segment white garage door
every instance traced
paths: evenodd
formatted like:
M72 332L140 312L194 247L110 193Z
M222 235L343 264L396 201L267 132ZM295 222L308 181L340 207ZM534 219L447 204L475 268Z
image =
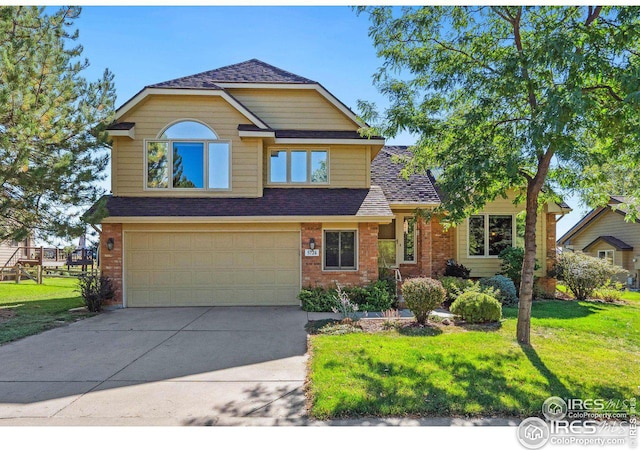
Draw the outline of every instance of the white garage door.
M298 232L139 232L126 232L124 263L126 304L130 307L163 306L298 305L297 295L300 288L300 238Z

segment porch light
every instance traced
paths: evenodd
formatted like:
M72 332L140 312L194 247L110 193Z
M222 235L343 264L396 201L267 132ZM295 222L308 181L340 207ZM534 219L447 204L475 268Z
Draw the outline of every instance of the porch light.
M310 238L309 241L309 247L311 250L315 249L315 240L314 238Z
M114 238L110 237L110 239L109 237L106 243L106 246L109 251L112 251L114 247Z

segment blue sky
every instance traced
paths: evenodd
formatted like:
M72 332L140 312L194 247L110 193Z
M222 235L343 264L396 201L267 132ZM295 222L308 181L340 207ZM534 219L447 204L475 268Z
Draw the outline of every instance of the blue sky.
M80 31L79 41L84 47L83 56L89 59L91 65L84 74L90 80L98 78L107 66L114 74L119 106L147 85L255 58L305 77L318 81L355 112L358 99L372 101L383 107L387 103L372 84L372 76L380 64L368 34L368 22L366 16L357 16L349 6L290 7L249 6L237 7L216 6L204 7L133 7L119 6L91 7L85 6L75 25ZM576 222L586 210L573 199L566 199L575 211L558 223L558 237ZM407 145L414 143L411 135L405 133L386 141L390 144ZM108 189L110 181L106 180L104 186Z

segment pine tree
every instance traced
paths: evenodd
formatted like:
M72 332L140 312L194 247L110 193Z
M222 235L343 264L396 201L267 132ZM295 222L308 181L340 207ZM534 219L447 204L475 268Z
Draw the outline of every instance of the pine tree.
M89 82L81 75L90 63L81 57L84 48L77 44L78 31L69 31L81 11L79 7L64 7L52 14L45 14L44 8L17 6L1 6L0 12L0 241L11 239L19 240L29 235L45 239L56 236L78 236L84 228L79 219L82 207L94 201L100 192L95 182L104 178L102 172L108 162L106 125L113 119L115 94L112 75L107 69L100 80Z

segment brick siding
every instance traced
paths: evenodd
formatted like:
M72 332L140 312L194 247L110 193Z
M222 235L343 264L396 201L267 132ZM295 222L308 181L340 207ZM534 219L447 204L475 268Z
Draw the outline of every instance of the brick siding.
M102 223L102 232L100 238L100 266L101 274L110 278L116 290L114 300L107 302L107 306L123 306L123 290L122 267L123 256L122 239L122 224ZM106 244L109 238L114 238L114 249L108 250Z
M336 282L342 285L363 285L378 279L378 223L359 223L357 236L358 242L358 270L352 271L323 271L322 263L323 257L323 235L321 223L302 223L301 228L302 282L303 287L315 286L332 287ZM319 250L319 256L312 257L304 255L304 250L309 248L309 238L315 239L315 248Z

